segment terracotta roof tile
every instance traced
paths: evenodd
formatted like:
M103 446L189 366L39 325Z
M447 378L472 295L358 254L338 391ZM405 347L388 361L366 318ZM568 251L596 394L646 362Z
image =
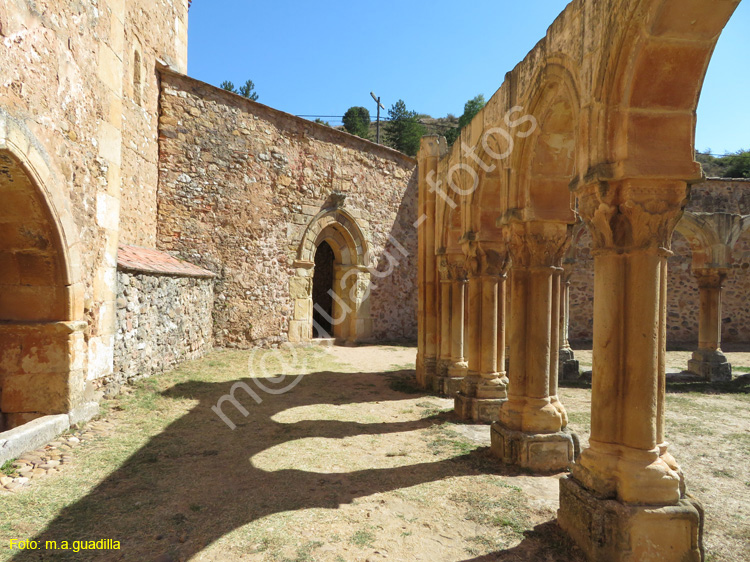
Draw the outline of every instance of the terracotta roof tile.
M128 245L120 245L118 249L118 269L122 270L156 274L195 277L204 277L208 278L217 277L214 273L187 262L178 259L164 252L152 249Z

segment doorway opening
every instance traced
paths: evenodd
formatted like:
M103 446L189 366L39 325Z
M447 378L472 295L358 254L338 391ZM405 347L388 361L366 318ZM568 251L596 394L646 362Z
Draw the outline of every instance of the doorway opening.
M333 327L332 323L333 313L333 298L332 294L334 279L334 271L335 257L332 247L324 240L318 246L315 254L314 263L313 286L313 338L333 338Z

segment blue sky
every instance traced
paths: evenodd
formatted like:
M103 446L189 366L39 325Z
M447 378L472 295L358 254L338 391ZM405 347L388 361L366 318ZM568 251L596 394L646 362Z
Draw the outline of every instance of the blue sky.
M227 79L238 85L251 77L262 103L293 114L341 116L352 105L366 106L374 117L375 106L368 92L374 89L387 109L401 97L410 109L437 117L450 113L461 115L465 101L482 92L487 99L501 86L506 72L512 69L545 34L547 28L567 4L567 0L537 0L526 2L479 0L463 5L455 1L408 2L393 0L370 2L334 0L323 2L296 0L261 2L250 0L195 0L190 12L189 75L216 85ZM750 55L750 0L742 3L722 36L710 67L698 111L697 147L719 154L750 147L750 72L746 71Z

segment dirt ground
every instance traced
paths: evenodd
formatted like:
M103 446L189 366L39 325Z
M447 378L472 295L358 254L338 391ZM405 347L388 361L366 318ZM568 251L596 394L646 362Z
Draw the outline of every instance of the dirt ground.
M415 348L390 346L352 348L312 348L301 351L219 351L168 374L141 381L133 389L106 403L102 419L81 445L66 453L67 462L52 476L36 479L13 492L0 492L0 560L74 560L328 562L371 561L583 561L580 553L555 526L558 477L534 477L504 467L488 454L489 427L459 423L451 414L452 401L421 393L413 384ZM705 505L707 561L750 561L750 395L747 387L716 388L711 386L669 385L669 433L673 452L685 471L690 491ZM590 389L564 387L560 392L575 431L588 440ZM114 539L121 542L121 550L72 552L45 550L46 541ZM234 394L247 416L226 402L223 409L234 430L211 409L239 380L247 385ZM40 540L39 550L9 551L9 539ZM729 357L738 366L750 367L750 357ZM279 378L280 373L305 375Z

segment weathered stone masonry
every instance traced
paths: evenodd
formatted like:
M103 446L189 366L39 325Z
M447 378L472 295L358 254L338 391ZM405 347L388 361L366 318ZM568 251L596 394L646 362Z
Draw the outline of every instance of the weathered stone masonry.
M201 357L213 348L212 324L214 275L206 270L180 262L161 252L125 246L121 246L118 258L117 331L115 341L114 374L110 382L118 385L131 379L161 373L175 367L184 361ZM152 257L153 262L137 259L144 255Z
M415 162L402 154L336 130L289 115L183 76L164 70L162 77L158 246L217 274L215 320L217 345L228 346L268 345L308 339L311 322L309 298L310 248L331 233L327 240L342 250L339 278L351 270L359 281L345 292L358 293L360 329L371 328L366 340L416 340L416 195ZM369 276L375 286L367 300L361 288ZM390 275L370 274L367 265L387 272L394 261ZM369 263L362 263L364 250L369 250ZM348 341L356 328L352 325Z

